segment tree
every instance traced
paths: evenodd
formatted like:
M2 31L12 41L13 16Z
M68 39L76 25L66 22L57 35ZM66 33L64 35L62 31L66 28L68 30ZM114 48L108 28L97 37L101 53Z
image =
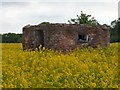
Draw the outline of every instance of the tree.
M111 42L120 42L120 18L117 20L115 20L111 22L111 27L110 32L111 38Z
M2 43L21 43L22 41L22 34L9 33L6 33L2 35Z
M84 24L97 25L99 24L95 18L93 17L90 16L92 15L88 15L84 13L81 11L81 15L79 15L81 16L77 15L77 18L68 20L69 23L72 24Z
M2 34L0 34L0 43L2 43Z

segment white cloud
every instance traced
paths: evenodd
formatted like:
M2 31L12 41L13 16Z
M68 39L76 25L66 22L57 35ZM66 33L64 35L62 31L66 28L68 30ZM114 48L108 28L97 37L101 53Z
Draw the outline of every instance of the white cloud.
M119 0L118 7L118 16L120 19L120 2Z
M0 8L0 12L2 9L2 15L0 14L2 17L2 22L0 21L2 24L2 28L0 28L2 31L2 33L7 32L17 32L22 33L22 27L28 24L38 24L44 21L54 22L58 23L60 22L65 23L63 22L67 23L67 20L71 18L75 18L78 13L79 15L81 11L82 11L93 16L94 17L102 24L105 23L110 24L111 21L115 19L117 19L117 12L118 12L117 8L117 4L116 2L112 3L114 2L78 2L73 0L70 2L44 2L46 1L42 2L8 2L6 1L10 1L8 0L5 1L7 2L3 2L2 3L2 8ZM11 0L14 1L16 0ZM75 2L71 2L73 1Z
M34 0L37 2L118 2L120 0L83 0L85 1L81 0ZM15 0L0 0L3 2L26 2L35 1L33 0L19 0L21 1Z

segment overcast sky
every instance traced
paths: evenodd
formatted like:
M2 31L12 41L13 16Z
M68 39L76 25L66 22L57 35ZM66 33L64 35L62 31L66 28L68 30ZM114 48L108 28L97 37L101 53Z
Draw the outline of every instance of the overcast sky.
M68 20L71 18L76 18L76 15L80 15L80 12L83 11L84 13L92 15L100 24L106 24L110 25L111 21L118 19L118 1L120 0L20 0L18 3L18 0L1 0L0 3L0 33L6 33L10 32L17 33L22 33L22 27L29 24L32 25L38 24L42 22L63 23L68 23Z

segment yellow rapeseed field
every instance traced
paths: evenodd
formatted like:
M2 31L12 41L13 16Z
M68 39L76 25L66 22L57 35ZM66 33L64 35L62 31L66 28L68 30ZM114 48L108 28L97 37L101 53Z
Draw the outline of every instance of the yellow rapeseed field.
M22 44L12 44L8 43L10 44L0 44L2 47L2 88L118 88L119 81L118 80L118 45L120 45L120 43L112 43L109 47L105 48L99 48L95 49L91 48L85 48L77 50L75 50L71 52L66 54L62 54L59 52L54 53L54 51L52 50L41 50L39 53L37 50L32 52L28 51L22 51Z

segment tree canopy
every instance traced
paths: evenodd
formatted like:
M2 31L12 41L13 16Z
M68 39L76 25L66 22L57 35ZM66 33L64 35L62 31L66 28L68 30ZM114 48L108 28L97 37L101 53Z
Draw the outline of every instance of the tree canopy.
M88 15L84 13L83 14L82 10L80 15L77 15L77 18L74 18L67 21L71 24L84 24L97 25L99 24L95 18L93 17L90 16L92 15Z
M2 43L21 43L22 41L22 34L9 33L6 33L1 35L2 37Z
M111 22L111 27L110 31L111 37L111 42L120 42L120 18L117 20L115 20Z

